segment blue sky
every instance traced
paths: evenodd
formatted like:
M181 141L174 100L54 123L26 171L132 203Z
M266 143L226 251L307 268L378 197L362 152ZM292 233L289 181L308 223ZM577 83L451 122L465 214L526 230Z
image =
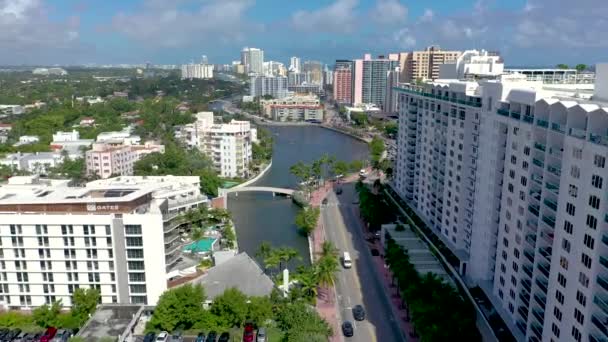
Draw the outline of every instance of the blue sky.
M265 49L266 59L286 62L291 55L330 63L336 59L360 57L363 53L381 54L419 49L435 43L447 49L484 49L501 51L507 65L548 66L560 63L594 63L608 60L608 0L602 0L565 0L257 0L0 0L0 64L139 63L178 64L198 59L205 53L213 63L228 63L239 58L239 51L244 45Z

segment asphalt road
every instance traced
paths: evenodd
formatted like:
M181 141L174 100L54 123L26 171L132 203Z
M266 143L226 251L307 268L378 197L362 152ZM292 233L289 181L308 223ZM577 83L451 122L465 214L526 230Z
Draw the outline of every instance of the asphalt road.
M339 313L342 321L352 321L355 327L354 336L350 338L344 338L348 341L367 342L381 342L404 341L403 335L392 313L390 300L384 290L382 282L373 262L370 249L364 235L362 225L357 216L354 203L356 196L353 183L342 184L343 192L340 196L331 191L327 197L328 203L322 206L322 218L327 238L334 243L340 252L349 251L354 266L350 269L341 269L336 280L336 288L338 296ZM364 305L366 313L366 321L354 321L352 313L352 307L358 304Z

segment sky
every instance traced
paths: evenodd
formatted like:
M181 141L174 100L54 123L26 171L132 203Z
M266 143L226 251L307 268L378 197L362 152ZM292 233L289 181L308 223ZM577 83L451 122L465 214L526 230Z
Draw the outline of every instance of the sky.
M484 49L501 52L507 66L553 66L559 63L567 64L608 62L608 0L315 0L0 0L0 65L105 64L131 63L178 64L201 60L201 55L207 55L211 63L228 63L239 58L243 46L265 49L265 59L287 63L291 55L332 64L337 59L360 58L365 52L376 55L423 49L429 45L438 45L445 49Z

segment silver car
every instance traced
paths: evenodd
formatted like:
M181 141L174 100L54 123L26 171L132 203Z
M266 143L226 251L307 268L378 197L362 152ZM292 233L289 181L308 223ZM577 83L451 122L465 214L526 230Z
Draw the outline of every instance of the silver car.
M262 327L258 329L256 337L256 342L267 342L267 338L266 329L263 327Z

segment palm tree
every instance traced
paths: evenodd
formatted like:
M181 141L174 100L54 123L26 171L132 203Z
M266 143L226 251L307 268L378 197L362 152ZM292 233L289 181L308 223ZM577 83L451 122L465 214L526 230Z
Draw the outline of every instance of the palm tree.
M293 248L289 247L282 247L278 249L277 248L276 253L280 261L279 266L279 270L282 271L283 269L283 262L287 263L295 258L299 257L299 255L298 251Z
M338 251L334 244L332 242L328 241L324 241L322 245L320 257L322 258L331 256L335 257L338 255Z
M326 257L324 258L320 258L315 265L317 277L320 285L326 286L330 286L334 284L335 276L338 270L339 265L338 261L336 257Z
M295 277L297 279L301 289L304 294L309 297L312 298L316 297L318 290L317 292L318 281L317 276L315 270L311 267L302 267L298 269L298 272Z
M257 257L263 259L267 258L272 252L272 248L271 244L267 241L263 241L258 248L255 255Z
M264 260L264 264L266 269L269 270L271 275L272 275L272 269L273 269L277 268L280 264L281 263L281 259L279 257L276 253L271 253L271 254L267 256Z

